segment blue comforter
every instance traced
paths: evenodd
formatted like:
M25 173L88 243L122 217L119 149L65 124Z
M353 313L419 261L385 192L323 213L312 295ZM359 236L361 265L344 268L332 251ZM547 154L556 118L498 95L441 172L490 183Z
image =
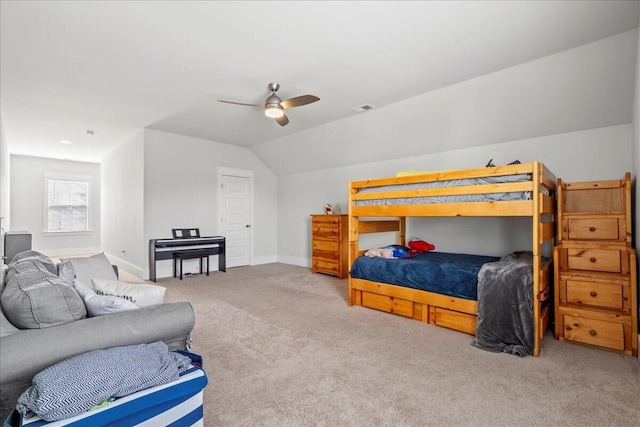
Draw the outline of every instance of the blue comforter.
M477 299L478 272L485 263L499 261L499 257L437 252L427 252L418 254L412 258L406 259L395 259L373 258L364 256L357 258L352 267L351 272L351 277L389 284L402 286L473 300Z

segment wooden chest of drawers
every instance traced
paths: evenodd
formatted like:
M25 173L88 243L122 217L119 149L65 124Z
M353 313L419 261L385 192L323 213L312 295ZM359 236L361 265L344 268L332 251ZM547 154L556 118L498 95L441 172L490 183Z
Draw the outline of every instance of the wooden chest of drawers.
M348 229L348 215L311 215L312 241L312 250L311 271L314 273L319 272L337 276L341 279L346 278L348 274L348 241L347 237Z
M565 183L558 179L558 245L554 248L555 282L555 336L559 339L596 346L637 356L637 293L636 254L631 245L631 210L630 205L631 189L630 176L628 172L622 180L575 183Z

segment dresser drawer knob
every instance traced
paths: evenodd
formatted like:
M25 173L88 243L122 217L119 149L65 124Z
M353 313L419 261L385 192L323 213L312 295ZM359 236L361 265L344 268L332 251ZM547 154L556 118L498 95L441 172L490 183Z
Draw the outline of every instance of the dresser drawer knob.
M593 291L591 291L590 294L591 297L595 297L597 296L597 292Z
M593 263L594 263L598 260L594 257L592 257L591 259L590 257L590 262Z
M571 331L572 329L572 327L571 326L567 326L564 328L568 331Z
M591 336L596 336L597 334L598 333L594 330L590 330L589 333Z
M589 228L589 231L594 232L596 231L596 228L592 226L592 227Z

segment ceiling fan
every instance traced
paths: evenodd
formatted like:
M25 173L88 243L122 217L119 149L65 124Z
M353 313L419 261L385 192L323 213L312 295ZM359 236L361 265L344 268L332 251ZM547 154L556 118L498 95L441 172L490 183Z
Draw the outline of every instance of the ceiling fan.
M264 108L265 114L267 117L274 118L281 126L285 126L290 122L284 111L286 109L302 106L321 100L317 96L311 95L302 95L282 101L276 94L280 86L278 83L269 83L268 88L272 93L266 100L264 105L258 104L252 104L229 101L221 100L217 100L220 102L239 105Z

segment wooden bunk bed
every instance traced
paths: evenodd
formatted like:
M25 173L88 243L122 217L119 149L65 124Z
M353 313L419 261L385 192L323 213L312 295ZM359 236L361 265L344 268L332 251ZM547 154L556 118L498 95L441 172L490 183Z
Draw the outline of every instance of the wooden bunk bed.
M549 322L550 304L541 302L541 293L549 286L552 275L551 251L554 243L555 199L556 178L541 162L455 171L436 172L417 175L350 182L349 199L349 266L367 250L359 248L359 235L367 233L396 232L398 245L406 246L406 217L454 217L458 216L479 217L532 217L533 284L532 289L534 337L533 356L539 356L541 342ZM478 307L477 301L416 289L349 277L348 305L360 305L396 314L475 335ZM519 193L528 195L523 199L511 200L483 200L479 195L499 196L506 193ZM402 189L402 184L415 184L428 185L442 182L450 186L431 188L414 188L421 186L411 185ZM512 175L523 175L525 180L514 182L493 182ZM467 178L483 182L471 185L467 184ZM470 196L471 201L458 201L459 196L465 197ZM445 196L441 201L433 202L433 197ZM542 256L543 251L549 251L548 258Z

